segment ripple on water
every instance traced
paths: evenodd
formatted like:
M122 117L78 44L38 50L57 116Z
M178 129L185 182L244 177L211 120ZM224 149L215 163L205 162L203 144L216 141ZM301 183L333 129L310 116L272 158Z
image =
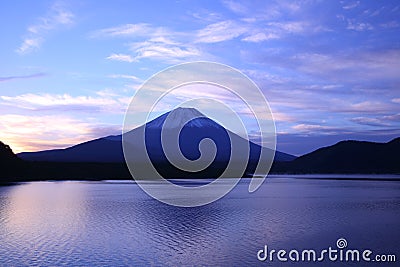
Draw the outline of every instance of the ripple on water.
M0 188L0 265L7 266L148 266L207 265L212 266L253 265L258 264L255 253L266 244L280 248L307 247L314 244L318 247L331 245L341 234L345 234L349 241L369 245L376 241L382 251L393 249L392 244L400 239L400 230L398 226L400 210L400 183L389 183L367 182L370 186L354 181L320 181L273 178L254 194L247 194L248 182L241 182L230 194L218 201L198 208L182 208L169 206L150 198L133 182L116 183L100 182L54 182L30 183ZM361 231L354 225L363 225ZM359 221L367 216L369 220ZM372 242L367 236L373 237Z

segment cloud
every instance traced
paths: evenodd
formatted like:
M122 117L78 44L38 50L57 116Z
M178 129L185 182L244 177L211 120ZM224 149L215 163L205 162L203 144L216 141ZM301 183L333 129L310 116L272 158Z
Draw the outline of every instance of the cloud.
M243 5L243 4L236 1L223 1L223 4L230 10L235 13L240 14L246 14L248 11L247 7Z
M398 123L400 122L400 113L396 113L398 114L395 114L384 116L381 118L384 120L390 121Z
M378 101L362 101L364 102L360 102L349 105L347 109L343 110L352 113L387 113L393 111L393 104L389 103L385 103Z
M169 63L177 63L190 60L214 60L215 57L206 52L204 48L208 44L223 42L238 39L244 42L251 42L256 43L276 39L280 39L290 34L301 34L318 32L324 29L320 26L316 26L304 21L269 22L263 27L253 21L237 20L221 20L207 25L195 31L174 31L168 28L154 26L147 23L128 24L97 30L91 34L91 38L104 37L112 37L110 38L122 37L130 39L133 41L129 46L130 53L113 53L106 59L127 62L137 62L143 59L150 59L163 61Z
M395 98L390 100L392 101L392 102L400 104L400 98Z
M376 117L359 117L353 118L350 120L359 124L373 126L384 126L388 127L390 126L398 128L400 120L400 113L396 113L396 114L387 115Z
M33 73L35 74L24 75L8 76L4 77L0 77L0 82L10 81L13 80L28 79L42 77L46 75L45 73Z
M176 43L172 43L166 42L151 39L144 42L131 43L130 49L135 55L119 54L114 54L110 55L107 59L120 61L130 62L137 62L142 59L146 59L146 58L159 60L171 63L177 63L182 61L193 60L200 57L203 53L198 49L191 45L187 45L175 42Z
M98 112L102 111L116 113L123 113L127 105L125 98L119 95L104 95L101 90L98 94L98 97L86 96L72 96L68 94L57 95L51 94L24 94L12 97L8 96L0 96L0 100L4 100L2 104L29 110L42 111L51 110L66 111L92 112L96 111Z
M116 54L114 53L112 54L105 59L107 59L117 61L127 62L131 63L136 61L131 55L123 54Z
M400 50L385 50L381 51L344 51L340 53L299 53L290 57L274 56L269 55L262 60L272 63L302 72L302 73L309 74L336 82L350 82L359 81L388 80L398 79L398 69L400 69Z
M4 107L11 106L13 111L19 114L7 114L7 110L0 117L0 129L2 129L2 140L10 145L17 152L59 148L63 148L96 138L113 134L118 134L122 131L120 123L117 125L99 122L100 118L104 118L104 116L123 115L131 97L125 97L109 90L97 91L95 96L72 96L68 94L25 94L14 96L0 96L0 105ZM88 116L81 116L80 113L86 113Z
M103 124L93 121L83 121L63 115L29 116L27 115L5 114L0 116L0 127L2 130L2 141L10 145L14 152L35 151L48 149L63 148L96 138L113 134L119 134L122 128L118 125L109 125Z
M173 31L167 28L154 26L150 24L146 23L139 23L137 24L126 24L108 28L97 30L90 34L91 39L92 38L106 37L111 38L120 37L138 40L139 39L163 39L165 40L170 37L176 37L181 35L185 35L184 33L180 32Z
M41 37L29 37L24 39L22 44L20 46L16 51L20 54L24 54L40 48L40 47L43 42L43 38Z
M371 24L364 22L357 22L354 20L350 20L350 19L346 22L348 22L347 27L348 30L363 31L369 30L373 30L374 28Z
M46 35L50 32L55 30L62 26L66 26L74 24L74 14L68 10L63 6L61 2L55 2L50 9L46 15L37 19L37 23L29 26L27 29L27 32L20 46L15 50L20 54L25 54L31 52L40 48L42 44L45 40Z
M231 20L228 20L219 22L210 24L204 28L199 30L196 35L196 42L201 43L215 43L219 42L226 41L236 38L243 34L247 32L247 29L241 25Z
M385 23L381 23L380 26L384 28L396 28L400 27L400 26L399 22L392 20L394 21L392 21Z
M183 40L189 40L194 38L192 34L174 31L163 27L155 27L149 24L143 23L137 24L128 24L99 30L90 35L93 37L124 37L132 39L134 41L129 46L130 54L113 53L106 59L132 63L133 62L137 62L142 59L152 59L164 61L170 63L175 63L187 60L194 60L206 55L202 51L193 44L189 44Z
M202 22L209 22L214 21L214 22L222 19L222 15L221 14L217 12L213 12L212 10L203 8L201 8L193 12L190 11L186 13L196 20Z
M328 126L324 125L310 124L298 124L292 127L292 128L297 131L300 132L312 132L324 130L335 130L335 127Z
M260 32L262 33L257 33L253 35L248 36L242 39L242 41L253 42L260 42L269 40L274 39L279 39L280 37L280 36L274 33L271 33L267 34Z
M307 31L305 30L310 28L308 24L309 23L307 23L303 21L289 21L287 22L273 22L269 23L269 25L274 27L281 31L285 32L286 33L301 33Z
M138 36L147 36L153 34L154 34L154 29L150 24L144 23L140 23L136 24L129 24L121 25L114 27L107 28L96 31L91 34L91 37L95 38L96 37L117 37ZM157 29L156 32L160 32Z
M360 1L356 1L351 3L345 3L347 4L342 7L342 8L346 10L352 9L358 7L360 5Z
M388 126L391 125L381 120L376 118L366 117L355 117L357 118L352 118L351 121L362 125L375 126Z
M192 45L189 45L167 39L168 38L159 37L157 38L153 38L143 42L139 42L131 44L130 48L135 54L134 60L137 61L141 59L147 58L156 59L169 62L178 62L183 60L194 59L201 56L202 52L198 49Z
M304 1L300 2L296 1L286 1L282 0L278 1L263 1L259 2L249 1L240 1L225 0L227 1L222 1L223 5L229 10L239 16L242 16L242 20L247 22L266 21L281 19L288 16L297 13L309 5L310 1Z
M138 77L133 75L119 74L112 74L107 76L110 78L117 79L123 78L121 79L127 79L135 81L140 83L144 81L143 80L139 78Z
M251 34L240 40L250 42L260 42L272 40L277 39L282 39L286 37L294 34L301 35L305 35L312 34L324 31L328 31L328 29L320 25L314 25L308 22L304 21L287 21L283 22L269 22L265 24L265 27L254 26L253 24L247 25L245 26L246 32Z

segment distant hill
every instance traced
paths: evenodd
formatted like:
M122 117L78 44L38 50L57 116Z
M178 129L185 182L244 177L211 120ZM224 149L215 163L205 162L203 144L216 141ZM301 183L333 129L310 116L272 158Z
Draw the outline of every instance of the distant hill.
M230 132L219 124L206 117L196 110L187 108L178 108L163 115L127 133L124 138L129 137L129 145L134 153L134 160L139 167L146 149L154 166L165 177L208 178L219 177L226 167L230 157L230 137L234 141L249 147L250 153L247 159L245 152L239 160L248 162L245 175L252 174L259 159L260 152L273 153L268 148L264 148ZM16 156L8 146L0 142L0 173L1 181L18 180L63 179L83 179L87 180L110 179L130 179L131 177L125 162L122 147L122 135L116 135L93 140L64 149L52 150L37 152L21 153ZM387 174L400 173L400 137L386 143L380 143L360 141L342 141L334 145L321 148L297 158L291 155L283 153L277 151L271 173L334 173ZM206 138L212 139L215 144L217 153L214 161L203 171L195 173L181 170L170 163L167 159L161 144L161 128L170 136L169 132L181 128L179 142L182 154L187 158L195 160L200 156L199 145L200 141ZM163 125L168 117L173 119L171 124ZM146 142L142 142L144 131L146 135ZM167 143L175 141L168 136ZM191 116L197 117L186 123Z
M64 179L73 180L90 180L113 179L131 179L128 169L124 163L76 163L54 162L46 162L42 161L32 162L21 160L15 155L9 146L0 141L0 184L13 182L41 180L60 180Z
M7 145L0 141L0 178L3 178L0 182L4 181L13 180L16 171L19 167L22 161L14 154L11 148Z
M132 130L125 135L129 137L129 144L135 156L134 161L140 167L147 154L143 148L143 133L145 129L145 147L153 164L161 175L165 177L207 178L218 177L224 172L231 156L230 139L249 148L249 156L244 153L239 153L238 162L247 162L246 172L243 174L242 169L233 164L235 171L233 175L246 175L254 172L255 167L259 161L261 151L271 155L273 151L251 142L227 130L219 124L208 118L195 109L187 108L178 108L162 115L142 126ZM87 180L108 179L130 179L131 176L126 165L122 147L122 135L104 137L79 144L68 148L36 152L18 153L19 160L13 154L8 155L18 160L18 164L12 168L11 176L16 180L65 179L83 179ZM167 143L172 143L175 137L171 133L181 128L179 143L182 152L185 157L194 160L200 157L199 145L201 140L209 138L214 141L217 153L213 162L204 170L197 172L184 171L170 163L166 156L161 143L161 133L163 129L167 134ZM275 160L282 161L294 160L294 156L276 151ZM139 177L146 178L147 172L143 172ZM170 121L166 124L167 116Z
M318 149L312 152L299 157L291 162L281 163L274 164L273 171L276 172L303 173L383 173L387 174L394 173L400 173L400 137L386 143L380 143L361 141L341 141L334 145Z
M161 143L161 131L168 116L171 118L171 124L164 128L165 131L171 131L175 128L181 127L184 122L192 117L198 117L183 126L180 141L180 146L184 155L189 158L194 159L199 157L198 145L201 139L206 138L212 138L219 147L216 160L222 162L227 162L230 155L230 143L228 134L228 130L212 120L206 117L194 108L178 108L164 114L142 126L131 131L126 135L133 135L135 142L140 142L144 139L141 134L144 126L146 130L146 146L152 160L154 163L159 161L166 162ZM64 149L51 150L35 152L25 152L17 155L22 159L32 161L65 162L107 162L111 163L124 162L124 157L122 149L122 135L99 138ZM267 149L248 141L236 135L233 136L241 142L246 142L250 148L250 157L253 161L257 160L261 149ZM292 155L276 151L275 156L275 161L289 161L297 158Z
M289 162L275 161L272 168L271 173L297 173L310 174L314 173L325 174L330 173L357 174L400 174L400 138L398 138L386 143L379 143L359 141L343 141L331 146L322 148ZM0 142L0 183L7 182L34 180L60 180L64 179L73 180L129 179L132 179L125 163L117 162L62 162L28 161L22 160L15 156L10 147ZM192 178L213 177L217 174L221 166L217 164L208 171L192 176ZM185 177L185 174L172 171L170 165L166 165L161 162L157 166L171 175L169 177ZM108 141L117 142L118 136L107 137Z
M0 141L0 162L3 164L16 161L18 160L18 158L13 152L11 148L7 145Z

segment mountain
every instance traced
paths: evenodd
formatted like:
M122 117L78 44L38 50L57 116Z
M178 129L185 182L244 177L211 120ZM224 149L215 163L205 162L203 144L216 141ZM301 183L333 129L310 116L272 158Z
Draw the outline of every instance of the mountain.
M0 161L3 166L7 163L14 162L18 160L18 158L13 152L11 148L7 145L0 141Z
M199 141L205 138L210 138L217 144L218 152L216 156L217 163L225 163L229 160L230 152L230 147L229 134L242 143L245 142L250 146L250 161L255 162L259 157L261 149L265 149L258 145L248 141L228 131L214 121L206 117L194 108L178 108L160 116L144 125L132 130L126 134L132 142L132 146L137 148L143 140L143 133L145 129L146 137L146 147L152 161L157 163L166 163L166 158L161 145L161 128L169 134L182 127L179 143L183 154L190 159L197 159L200 155L198 148ZM124 162L124 157L122 149L122 135L109 136L93 140L64 149L60 149L35 152L26 152L18 154L19 158L30 161L65 162ZM276 161L289 161L294 159L294 156L284 153L276 151L275 158ZM167 118L168 116L168 124L164 125ZM140 160L140 156L136 159Z
M308 174L315 173L349 173L369 174L373 173L382 174L400 174L400 169L400 137L386 143L379 143L360 141L342 141L334 145L318 149L291 161L274 161L271 173L304 173ZM63 179L96 180L107 179L130 179L131 177L128 169L124 162L65 162L27 161L17 158L8 146L0 142L0 184L6 182L50 179L54 180ZM228 153L217 155L217 160L205 171L196 174L178 171L168 162L158 148L159 142L155 136L160 137L159 127L150 127L157 125L164 125L158 120L149 126L148 136L154 143L144 145L149 147L152 160L157 169L166 177L207 177L217 177L225 167L224 160ZM75 146L73 151L84 151L88 147L96 150L99 146L109 152L99 151L100 156L104 158L110 155L118 155L122 152L116 148L115 144L121 145L121 136L109 136ZM206 123L210 123L209 128L203 131L194 131L199 125L193 124L189 127L182 130L182 136L189 135L193 142L210 132L211 127L216 127L212 133L228 132L221 127L213 124L211 120L203 120L202 128ZM258 146L250 144L251 153L247 170L247 174L251 173L254 162L252 156L257 155ZM199 152L191 149L182 152L187 156L195 158ZM144 129L140 127L129 132L134 137ZM216 140L217 148L224 145L224 137ZM95 152L86 153L86 157L94 157ZM140 146L140 142L133 141L131 146ZM58 151L69 151L69 148L64 150L48 151L54 153Z
M334 145L318 149L312 152L299 157L290 162L282 163L276 163L273 168L274 172L309 173L396 173L400 173L400 137L392 140L386 143L380 143L361 141L341 141Z
M15 175L15 170L19 168L21 163L21 161L13 152L9 146L0 141L0 179L1 177L0 183L6 181L11 180L11 177Z

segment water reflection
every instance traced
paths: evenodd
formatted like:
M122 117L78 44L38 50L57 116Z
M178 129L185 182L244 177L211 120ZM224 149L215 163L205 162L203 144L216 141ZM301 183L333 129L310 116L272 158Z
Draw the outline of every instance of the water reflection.
M247 193L248 181L244 181L223 199L205 206L194 208L181 208L166 205L150 198L134 182L55 182L29 183L7 187L0 187L0 265L13 266L30 265L45 266L72 265L85 266L146 266L209 265L213 266L258 265L255 253L267 243L271 247L288 249L313 247L317 249L331 245L341 236L345 236L352 246L376 248L382 251L395 252L399 247L394 245L400 238L400 182L334 181L301 180L276 178L268 180L260 190L252 194Z
M77 187L75 182L41 182L39 183L28 183L5 188L1 193L7 192L7 197L2 199L2 219L1 228L3 229L1 238L2 242L10 246L7 250L8 254L15 255L15 259L21 260L20 264L29 265L37 263L47 258L52 258L55 264L61 256L66 256L71 255L73 249L69 245L85 230L85 226L88 219L86 215L85 187ZM16 261L11 263L19 265ZM54 251L55 247L59 251Z

